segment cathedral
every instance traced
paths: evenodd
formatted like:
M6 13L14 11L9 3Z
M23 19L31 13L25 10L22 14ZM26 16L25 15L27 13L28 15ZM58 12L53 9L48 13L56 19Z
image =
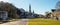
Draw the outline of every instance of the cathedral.
M35 18L34 10L32 13L31 10L31 4L29 4L29 11L27 11L29 12L25 11L21 13L21 17L19 18ZM22 11L22 10L21 9L21 11Z
M34 12L35 11L31 12L31 4L29 4L29 14L28 18L34 18L35 16L34 17Z

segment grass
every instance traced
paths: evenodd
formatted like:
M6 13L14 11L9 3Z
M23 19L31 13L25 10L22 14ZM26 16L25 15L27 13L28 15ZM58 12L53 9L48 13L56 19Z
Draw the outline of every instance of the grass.
M29 19L28 25L60 25L60 21L49 19Z

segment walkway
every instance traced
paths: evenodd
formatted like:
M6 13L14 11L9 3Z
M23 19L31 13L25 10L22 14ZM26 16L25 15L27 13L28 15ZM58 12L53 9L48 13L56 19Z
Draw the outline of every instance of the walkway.
M1 25L28 25L28 19L20 19L20 20L12 22L4 23L5 24L0 24Z

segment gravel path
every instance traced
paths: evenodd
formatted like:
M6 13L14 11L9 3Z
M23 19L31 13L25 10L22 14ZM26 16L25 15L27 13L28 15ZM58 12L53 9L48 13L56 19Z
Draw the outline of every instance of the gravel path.
M0 24L1 25L28 25L28 19L20 19L20 20L12 22L4 23L5 24Z

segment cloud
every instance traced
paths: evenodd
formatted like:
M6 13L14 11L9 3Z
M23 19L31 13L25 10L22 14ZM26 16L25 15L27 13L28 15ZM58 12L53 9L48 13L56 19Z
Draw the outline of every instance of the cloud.
M0 0L1 1L5 2L9 2L9 0Z

